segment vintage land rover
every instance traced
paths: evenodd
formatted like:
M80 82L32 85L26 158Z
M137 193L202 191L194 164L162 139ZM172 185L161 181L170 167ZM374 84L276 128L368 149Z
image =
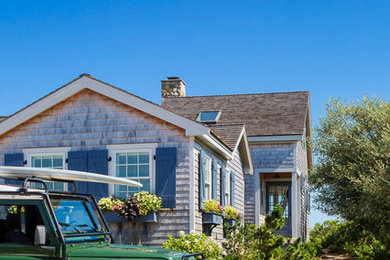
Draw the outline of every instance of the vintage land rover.
M102 213L99 208L93 195L77 193L75 181L90 181L135 186L141 185L132 181L97 174L72 171L18 167L12 167L0 166L0 178L7 180L20 181L21 185L0 184L0 259L84 259L173 259L203 259L202 254L186 254L182 252L158 248L113 244L111 234ZM48 191L47 186L48 182L54 181L66 182L74 186L74 192L64 192Z

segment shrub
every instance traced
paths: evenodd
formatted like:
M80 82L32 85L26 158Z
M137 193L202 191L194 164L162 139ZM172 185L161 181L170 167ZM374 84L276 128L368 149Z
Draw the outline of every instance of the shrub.
M213 213L222 214L224 213L224 209L223 206L219 205L218 202L212 199L205 202L205 207L204 212L207 213Z
M189 253L193 253L202 252L205 258L210 259L221 259L222 255L222 250L220 246L209 237L202 233L191 232L189 235L181 234L179 238L175 238L169 234L169 239L164 243L162 247L168 249L181 251Z
M231 206L227 206L225 209L225 218L230 219L236 219L234 220L240 221L242 217L235 208Z
M317 254L317 249L314 243L312 242L303 243L300 237L294 241L287 249L285 253L282 258L284 260L309 260L314 258Z
M142 191L138 193L136 193L133 195L139 208L139 214L142 215L147 215L149 211L150 212L156 212L161 209L162 203L162 202L161 198L157 196L146 191Z
M117 211L122 207L124 203L123 200L120 199L113 196L109 196L111 197L105 197L100 199L98 203L99 207L101 208L102 212L113 212Z
M133 196L131 197L129 197L124 203L123 207L121 207L118 211L119 216L121 216L125 218L129 221L131 221L138 217L139 213L139 206L137 205L137 201L135 197Z

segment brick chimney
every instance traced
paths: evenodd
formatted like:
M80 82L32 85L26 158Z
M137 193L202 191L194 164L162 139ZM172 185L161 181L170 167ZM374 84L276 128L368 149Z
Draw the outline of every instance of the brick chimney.
M178 77L167 77L167 79L165 80L161 80L161 90L162 100L166 97L184 97L186 96L185 85L186 85L184 81Z

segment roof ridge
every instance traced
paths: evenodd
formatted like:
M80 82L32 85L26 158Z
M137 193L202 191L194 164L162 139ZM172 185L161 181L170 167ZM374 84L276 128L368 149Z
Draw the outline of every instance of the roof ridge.
M231 94L212 95L207 95L191 96L187 96L183 97L173 96L165 97L165 99L172 99L179 98L186 99L190 98L209 97L214 97L233 96L248 96L263 95L282 94L305 93L310 94L310 91L306 90L302 91L293 91L279 92L275 92L257 93L249 93Z
M224 123L222 124L209 124L208 126L212 127L219 126L236 126L234 125L240 126L244 126L247 124L243 123Z

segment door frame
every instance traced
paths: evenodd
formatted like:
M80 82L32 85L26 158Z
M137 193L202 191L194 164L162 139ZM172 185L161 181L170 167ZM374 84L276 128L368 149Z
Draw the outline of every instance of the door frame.
M267 181L266 184L266 214L269 214L269 187L272 186L288 185L288 223L285 224L285 226L289 226L290 230L291 228L291 219L292 215L291 198L291 186L292 182L290 181L275 181L277 182L271 181Z

